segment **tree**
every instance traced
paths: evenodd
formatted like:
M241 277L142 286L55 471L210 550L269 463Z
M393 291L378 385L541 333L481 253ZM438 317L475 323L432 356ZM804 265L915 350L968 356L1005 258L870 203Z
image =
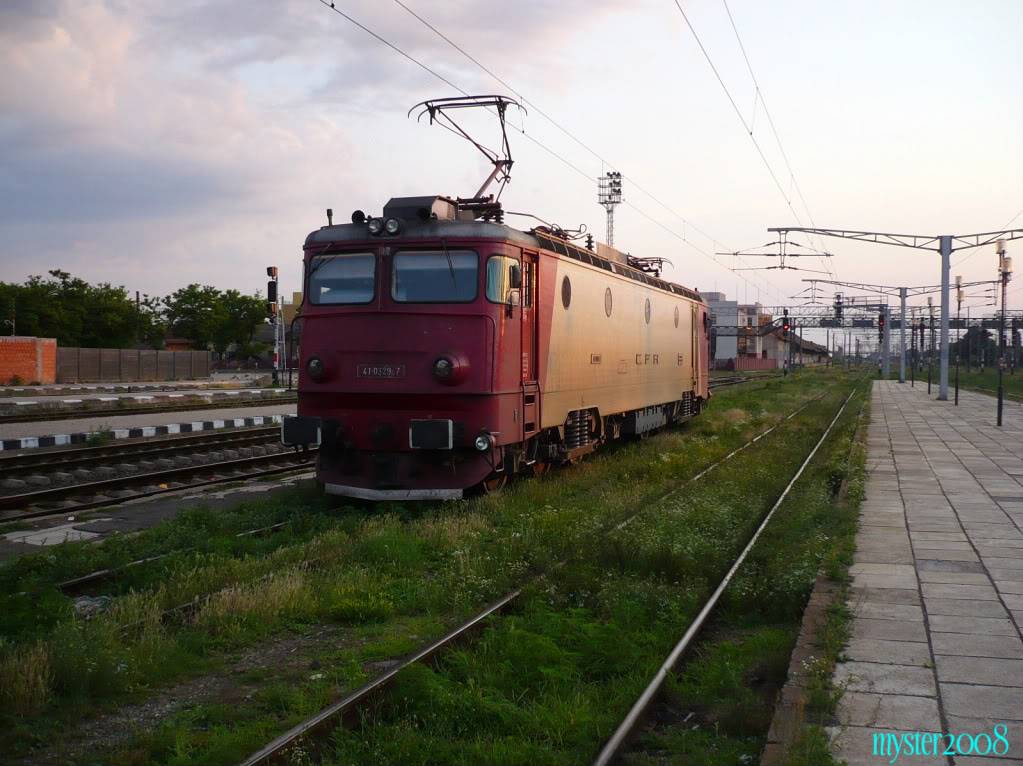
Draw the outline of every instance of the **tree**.
M215 324L215 317L220 291L210 286L203 286L193 283L174 292L163 300L166 311L165 316L169 335L190 339L196 347L202 349L208 348L213 340Z
M5 314L5 329L10 332L10 321L13 317L18 334L56 338L61 346L100 346L123 347L136 343L138 328L138 311L124 288L102 283L94 286L61 270L50 270L48 278L32 276L23 284L0 283L0 304Z
M266 300L260 297L243 295L236 290L231 289L222 293L215 314L215 323L213 337L213 349L223 355L229 346L236 343L240 356L248 356L253 351L252 342L257 327L262 324L266 315Z
M192 284L164 299L168 331L176 336L188 338L200 349L211 348L223 356L231 345L236 345L243 356L254 351L252 344L256 329L263 322L265 315L265 300L257 295L248 296L232 289L222 292L215 287Z

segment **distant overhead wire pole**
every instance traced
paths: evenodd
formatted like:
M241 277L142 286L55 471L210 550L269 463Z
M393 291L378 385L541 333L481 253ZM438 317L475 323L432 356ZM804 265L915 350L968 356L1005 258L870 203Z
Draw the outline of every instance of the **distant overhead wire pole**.
M397 5L489 76L515 94L522 103L526 105L605 166L612 167L616 166L526 97L504 79L401 0L393 0ZM639 183L634 177L620 172L620 179L629 181L632 186L684 224L681 234L659 221L631 202L623 200L623 204L658 226L674 237L711 260L719 266L734 272L735 270L723 264L707 251L695 245L686 235L687 228L697 232L718 247L722 244L715 238L672 208ZM345 18L443 81L465 94L460 88L431 70L347 15L337 11ZM578 173L593 180L589 175L517 127L524 136ZM753 284L741 274L736 274L748 285L752 285L759 293L760 285ZM338 11L328 0L318 0L321 4L329 6L333 10ZM765 290L772 287L770 280L764 277ZM774 286L774 293L780 298L781 292Z
M1023 238L1023 229L1014 229L963 235L915 235L834 229L796 227L772 227L767 231L785 234L796 231L806 233L888 245L935 251L941 254L941 286L939 400L944 402L948 400L949 355L950 273L952 251L980 247L996 243L1000 239L1009 240Z

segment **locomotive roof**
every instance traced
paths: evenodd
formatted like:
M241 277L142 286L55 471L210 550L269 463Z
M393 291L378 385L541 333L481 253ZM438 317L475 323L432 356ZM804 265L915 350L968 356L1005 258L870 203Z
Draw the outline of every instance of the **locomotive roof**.
M503 224L479 221L439 220L404 220L400 236L415 239L488 239L512 242L529 247L548 250L646 284L652 287L703 302L703 298L697 291L660 278L625 264L608 260L587 249L579 247L565 240L541 231L525 232ZM322 227L310 233L306 239L305 246L350 242L379 241L382 245L396 240L390 237L375 238L368 234L365 224L350 223Z

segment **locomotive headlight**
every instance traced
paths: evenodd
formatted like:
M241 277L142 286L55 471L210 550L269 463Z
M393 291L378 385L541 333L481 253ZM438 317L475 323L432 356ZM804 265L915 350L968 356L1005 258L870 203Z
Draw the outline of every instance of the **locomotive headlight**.
M367 228L370 234L374 236L380 234L384 226L384 221L380 218L372 218L368 221Z
M313 356L308 360L306 368L312 380L321 381L326 377L326 370L324 362L319 357Z
M391 217L384 222L384 231L389 235L395 235L399 233L401 228L401 222L396 218Z
M474 445L477 450L481 452L485 452L492 448L494 442L493 437L489 434L484 433L477 436L474 442Z
M452 376L455 369L455 365L453 361L446 357L440 357L433 363L433 373L435 377L442 381L448 381Z

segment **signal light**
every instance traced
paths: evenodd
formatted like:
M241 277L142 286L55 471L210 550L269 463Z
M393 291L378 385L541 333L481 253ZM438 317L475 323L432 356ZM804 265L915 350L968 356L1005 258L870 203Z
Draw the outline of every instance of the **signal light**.
M782 330L782 337L787 340L791 327L790 322L788 314L788 309L784 309L783 317Z
M883 312L879 314L878 321L879 340L883 341L884 337L885 329L885 315Z
M277 279L278 275L278 267L274 266L266 266L266 272L267 276L273 279Z

